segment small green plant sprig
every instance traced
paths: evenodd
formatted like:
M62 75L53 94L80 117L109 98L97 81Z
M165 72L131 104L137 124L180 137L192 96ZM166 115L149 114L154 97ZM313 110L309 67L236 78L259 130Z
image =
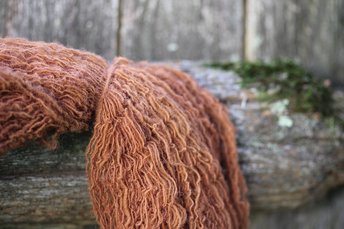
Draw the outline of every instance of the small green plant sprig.
M262 62L236 62L218 63L206 64L207 67L219 68L225 70L230 70L236 72L242 79L242 87L247 87L255 85L260 90L260 98L271 102L282 99L289 99L289 104L288 109L295 112L310 113L316 113L325 119L333 119L343 127L344 127L344 121L339 118L334 106L333 92L330 87L323 82L314 78L312 74L308 72L302 67L292 60L278 59L268 63ZM268 93L269 91L273 91L273 93Z

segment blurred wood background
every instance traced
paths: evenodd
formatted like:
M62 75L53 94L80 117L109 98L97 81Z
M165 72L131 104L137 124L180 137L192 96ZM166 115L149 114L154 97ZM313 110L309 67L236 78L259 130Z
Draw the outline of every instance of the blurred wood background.
M94 52L110 60L116 55L122 55L132 59L141 60L178 60L183 59L213 61L240 60L240 59L257 60L261 59L266 60L282 57L288 57L296 59L317 76L344 84L344 0L216 0L192 0L188 1L180 0L169 1L155 0L62 0L58 1L50 0L1 0L0 5L0 37L13 36L25 37L31 40L41 40L49 42L58 42L68 46Z

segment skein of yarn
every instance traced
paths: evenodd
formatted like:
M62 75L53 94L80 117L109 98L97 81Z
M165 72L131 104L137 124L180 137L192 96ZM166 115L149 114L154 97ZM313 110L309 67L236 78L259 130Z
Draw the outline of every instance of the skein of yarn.
M60 135L67 132L80 132L89 129L94 121L93 135L86 153L89 190L96 218L102 228L247 228L249 207L246 197L246 186L238 164L234 129L220 103L207 92L199 87L188 75L166 66L132 62L124 58L116 58L110 66L102 58L90 53L67 48L60 45L9 38L0 39L0 153L22 146L29 140L39 141L51 148L56 147Z

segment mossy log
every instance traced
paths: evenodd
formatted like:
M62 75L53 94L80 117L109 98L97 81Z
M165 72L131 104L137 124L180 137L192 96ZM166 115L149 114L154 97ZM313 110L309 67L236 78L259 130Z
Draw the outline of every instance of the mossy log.
M338 127L327 125L316 117L302 114L291 114L287 111L277 114L273 112L271 105L262 103L256 100L253 92L240 89L240 80L234 73L208 69L185 63L180 65L183 70L191 74L198 81L201 86L206 88L228 107L228 111L237 129L237 136L240 165L248 183L251 206L253 210L293 209L318 199L332 189L344 183L344 134ZM29 144L25 147L0 156L0 228L30 228L40 228L36 225L63 225L63 228L73 228L88 227L95 222L87 189L87 183L84 152L89 140L91 133L87 133L62 135L58 150L50 151L36 144ZM285 116L291 121L291 125L285 126L278 121L280 115Z

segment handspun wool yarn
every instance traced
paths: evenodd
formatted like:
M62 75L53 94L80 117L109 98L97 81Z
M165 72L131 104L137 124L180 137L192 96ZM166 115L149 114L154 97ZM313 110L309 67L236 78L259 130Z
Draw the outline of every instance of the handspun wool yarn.
M227 113L218 101L207 92L199 87L188 75L167 66L133 62L124 58L116 58L110 66L102 58L90 53L67 48L60 45L40 42L32 42L22 39L6 38L0 40L0 154L20 146L30 140L43 142L50 148L56 147L60 135L67 132L81 132L93 127L93 134L86 153L89 190L95 215L102 228L247 228L249 206L246 196L246 185L238 165L234 129L228 118Z

